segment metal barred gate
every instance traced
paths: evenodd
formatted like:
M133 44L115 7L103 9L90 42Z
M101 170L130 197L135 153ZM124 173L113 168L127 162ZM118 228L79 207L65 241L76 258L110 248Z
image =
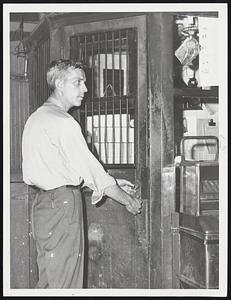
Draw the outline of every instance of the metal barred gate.
M78 59L84 62L87 66L86 73L88 93L85 98L85 102L81 109L80 116L80 120L85 136L92 151L105 165L119 167L129 165L134 166L135 162L134 148L135 140L135 114L137 79L137 42L135 29L130 28L128 29L81 34L79 35L70 37L70 57L73 59Z

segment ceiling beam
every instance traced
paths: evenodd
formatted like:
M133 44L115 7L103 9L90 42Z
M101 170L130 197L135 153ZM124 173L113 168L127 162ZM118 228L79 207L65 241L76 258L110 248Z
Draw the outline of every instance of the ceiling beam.
M21 22L23 16L24 23L25 22L37 22L35 23L39 22L40 18L40 14L38 13L10 13L10 22Z

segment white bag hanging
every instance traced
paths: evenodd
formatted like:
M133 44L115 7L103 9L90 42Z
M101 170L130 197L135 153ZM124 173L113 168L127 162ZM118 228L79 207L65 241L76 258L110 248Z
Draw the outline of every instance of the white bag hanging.
M201 47L199 43L196 39L191 36L190 36L186 38L180 46L175 52L175 55L181 63L183 65L191 65L193 60L196 58L199 53L201 49Z

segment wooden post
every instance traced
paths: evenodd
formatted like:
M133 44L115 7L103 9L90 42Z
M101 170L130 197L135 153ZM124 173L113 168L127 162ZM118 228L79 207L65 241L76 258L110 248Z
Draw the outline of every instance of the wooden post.
M174 144L173 135L174 131L173 108L173 82L172 78L173 44L172 38L173 26L173 16L169 13L152 13L148 15L148 51L149 99L149 111L150 117L149 122L150 150L149 154L150 168L150 253L150 288L171 288L171 270L166 273L166 267L170 260L166 255L164 248L171 247L171 238L165 234L166 226L170 222L165 216L170 217L164 206L161 187L162 185L162 171L164 167L172 164L174 157Z

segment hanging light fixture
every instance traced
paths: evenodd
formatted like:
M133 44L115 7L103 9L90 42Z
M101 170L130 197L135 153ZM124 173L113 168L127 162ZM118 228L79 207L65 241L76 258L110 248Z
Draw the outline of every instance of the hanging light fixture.
M17 30L19 33L19 41L18 45L14 48L14 52L11 54L17 55L15 56L20 57L24 59L24 70L23 74L26 80L28 76L28 54L29 50L27 45L25 41L24 34L24 18L22 14L21 20L19 26L19 31Z

